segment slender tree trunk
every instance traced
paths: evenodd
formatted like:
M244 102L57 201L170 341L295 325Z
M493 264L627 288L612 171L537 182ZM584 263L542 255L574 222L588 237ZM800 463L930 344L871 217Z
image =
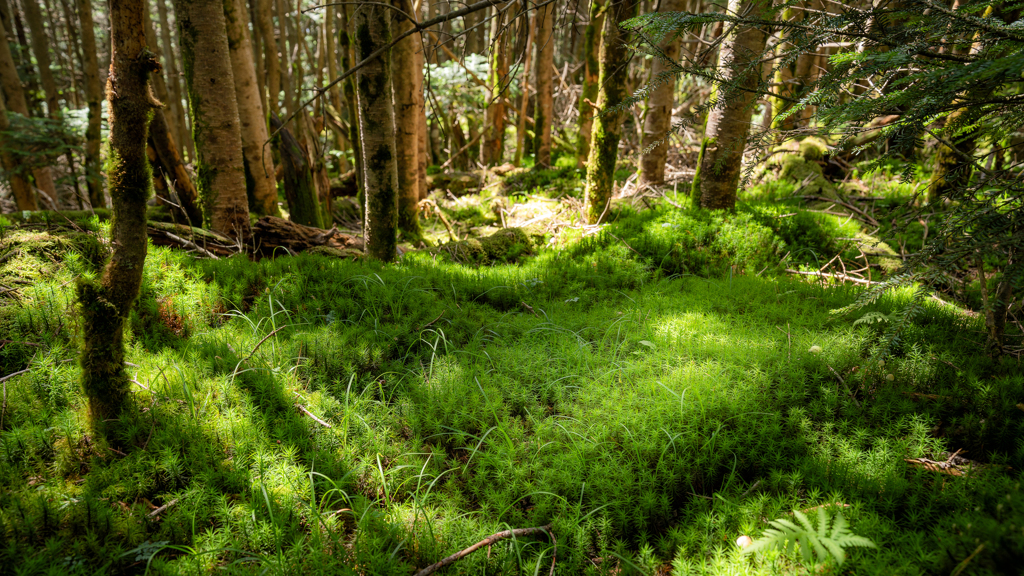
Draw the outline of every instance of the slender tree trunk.
M74 67L75 63L82 63L81 47L73 11L69 5L68 0L60 0L61 8L64 19L64 29L68 44L68 70L71 86L72 107L78 110L81 106L81 90L78 84L78 76Z
M113 206L111 225L111 257L99 282L83 279L78 282L78 293L83 319L83 343L81 355L83 386L89 401L90 416L95 433L115 439L104 433L110 429L110 420L118 418L129 403L130 380L125 371L123 334L125 321L140 289L147 248L146 219L146 202L151 186L151 175L146 153L146 137L151 111L161 105L152 99L147 82L150 73L160 69L160 65L147 51L142 17L145 9L143 0L111 0L112 65L107 90L110 113L110 139L111 153L110 187Z
M257 21L263 41L268 93L267 103L268 107L267 111L269 115L280 115L279 103L281 86L280 60L278 52L278 44L275 33L272 15L273 11L272 6L273 0L254 0L257 4Z
M526 50L523 56L524 61L522 74L520 78L521 95L516 128L516 147L512 164L518 168L521 164L526 143L526 136L527 110L529 102L531 65L533 60L531 50ZM527 46L532 45L537 21L536 17L530 18L528 13L524 18L529 18L527 37Z
M427 143L428 137L428 131L424 90L423 86L424 78L424 52L420 43L415 51L414 75L416 100L417 146L418 151L417 158L418 186L419 190L418 199L422 200L426 198L428 193L427 175L426 171L429 160L429 155Z
M508 73L508 64L506 56L506 35L502 31L503 22L501 17L495 17L491 22L491 32L492 38L488 84L490 90L489 99L489 104L485 113L485 123L481 158L485 166L492 166L501 164L504 150L505 114L503 93L504 83ZM497 15L504 4L497 4L493 7Z
M628 51L625 42L625 35L619 24L636 15L639 2L635 0L608 0L601 41L600 59L599 90L596 110L602 112L594 118L591 146L587 165L586 208L588 222L592 224L601 223L610 205L614 184L614 173L625 112L608 112L626 98L626 88Z
M6 99L6 108L12 112L28 117L29 113L27 102L25 96L5 33L0 48L0 86ZM48 167L35 169L33 171L37 186L45 192L53 191L53 184ZM29 198L23 197L18 201L20 209L27 210L36 210L38 205L34 194ZM52 192L51 198L55 199L55 192ZM20 174L24 178L25 172ZM48 185L49 190L43 187Z
M59 93L51 69L51 63L49 53L49 41L46 34L40 7L36 0L25 0L23 3L26 19L30 29L33 53L36 59L39 76L46 98L47 116L52 119L60 118Z
M193 135L197 156L198 191L203 201L204 216L211 228L234 238L248 238L250 227L248 214L239 117L231 66L222 0L176 0L175 10L179 31L179 43L185 64L185 77L189 95Z
M349 140L352 144L353 150L353 162L355 166L357 186L357 195L361 207L365 205L364 174L363 159L359 134L358 106L355 88L356 79L354 74L342 83L348 112L349 132ZM342 19L339 36L339 49L341 53L343 71L350 70L354 65L354 46L351 22L352 9L350 5L342 6L341 13Z
M398 180L395 144L394 110L392 104L392 81L389 62L391 53L387 52L356 71L356 79L359 116L359 129L363 159L365 200L364 232L365 250L368 255L384 261L391 261L397 256ZM356 7L354 18L356 53L360 61L365 60L374 52L391 41L390 12L385 6L375 6L368 3Z
M744 150L749 132L755 97L754 91L761 78L760 65L753 65L761 56L766 44L766 34L758 28L738 26L731 30L720 46L718 67L726 82L734 83L731 87L726 83L716 84L713 98L720 100L709 113L692 186L692 194L696 204L704 208L733 210L735 206ZM749 18L760 18L771 6L771 0L729 0L729 13L746 12ZM751 7L748 13L743 4Z
M275 138L283 171L283 186L289 210L289 217L292 222L318 228L324 228L321 208L313 178L313 174L306 153L292 134L276 116L271 116L271 125L277 134Z
M24 178L18 169L16 162L6 150L0 147L0 165L6 173L11 187L16 204L19 210L37 210L36 200L30 185ZM0 132L10 130L10 124L3 97L0 97ZM2 36L3 28L0 26L0 43L7 45L6 38Z
M154 157L151 162L169 184L168 192L169 198L175 209L179 211L192 226L201 227L203 223L202 213L198 201L198 195L189 175L183 164L178 151L180 147L176 144L170 131L165 115L162 110L156 110L149 127L149 145L153 150Z
M85 163L86 179L89 198L92 209L106 206L100 160L100 145L102 116L101 103L102 97L91 4L91 0L77 0L83 51L83 69L86 100L88 107L88 122L86 131L85 154Z
M223 0L235 94L237 100L247 192L252 194L254 211L262 215L280 216L277 201L276 173L273 162L273 156L268 140L267 119L262 108L260 97L260 87L257 81L253 59L253 53L248 32L249 17L243 0Z
M583 85L579 103L579 112L577 144L577 166L582 169L589 157L594 114L595 110L593 105L598 97L601 38L605 13L604 9L605 3L600 0L591 0L590 13L590 20L585 30L584 43L584 72Z
M419 111L415 68L417 61L415 53L420 49L420 34L412 34L393 47L391 53L391 66L393 78L395 129L395 143L399 194L398 201L398 227L404 238L413 243L422 242L423 234L418 217L419 185ZM414 23L399 14L395 19L395 34L399 35L413 29ZM410 0L395 0L394 6L409 15L414 11Z
M190 160L195 160L195 149L189 126L189 115L183 102L185 100L182 87L181 75L178 66L178 56L175 52L172 37L167 5L164 0L156 1L160 23L160 37L162 44L162 51L167 57L163 60L166 64L168 90L170 99L169 107L174 110L172 117L175 124L173 132L177 140L179 156L183 158L186 152Z
M165 105L161 113L165 117L162 121L164 131L169 133L176 145L180 142L179 138L184 136L175 132L177 125L175 115L176 111L171 102L172 98L168 85L170 80L169 73L166 82L162 71L151 76L150 80L155 96ZM146 32L146 38L148 47L158 60L162 62L168 62L172 58L165 55L159 45L150 15L148 11L144 18L144 24ZM181 151L179 149L178 153L180 158ZM169 71L166 67L163 71Z
M674 104L675 76L672 72L672 66L660 58L655 58L652 66L651 77L653 82L662 82L653 92L649 99L641 147L644 151L640 161L640 184L660 184L664 182L665 167L669 145L669 131L671 127L672 109ZM664 55L674 62L679 58L680 38L677 37L661 45ZM680 12L684 7L684 0L661 0L660 12Z
M536 77L537 97L534 118L534 128L535 136L533 146L535 166L546 168L551 167L551 133L553 113L553 79L555 39L553 33L553 22L556 16L556 4L551 3L536 11L537 25L537 35L536 40L537 52Z

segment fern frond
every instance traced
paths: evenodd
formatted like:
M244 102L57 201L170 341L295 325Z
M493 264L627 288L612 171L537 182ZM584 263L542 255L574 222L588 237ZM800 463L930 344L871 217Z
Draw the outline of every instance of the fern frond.
M804 514L798 511L792 513L799 524L783 518L769 522L772 527L766 530L763 536L742 551L744 555L764 550L777 549L786 555L792 556L798 553L805 564L824 564L831 559L840 565L846 560L845 548L856 547L878 548L870 539L855 534L850 531L848 521L838 511L831 521L826 513L825 508L818 508L817 526Z

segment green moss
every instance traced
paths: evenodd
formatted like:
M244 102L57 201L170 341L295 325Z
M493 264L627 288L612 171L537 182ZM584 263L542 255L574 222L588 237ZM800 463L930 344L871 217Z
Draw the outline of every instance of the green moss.
M484 265L490 265L502 263L514 263L524 257L535 253L536 246L533 239L528 231L520 228L505 228L487 237L476 238L455 242L450 242L430 251L434 253L442 253L447 254L456 262Z

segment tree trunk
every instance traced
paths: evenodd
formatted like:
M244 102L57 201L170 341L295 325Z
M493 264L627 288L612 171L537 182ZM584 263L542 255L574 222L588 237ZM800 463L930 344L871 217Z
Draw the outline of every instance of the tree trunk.
M355 166L357 187L357 196L361 206L365 206L363 159L359 134L358 107L355 88L356 79L354 75L343 81L343 90L348 111L349 139L353 148L353 162ZM354 46L351 29L352 11L350 4L342 7L342 21L339 34L339 49L341 53L343 71L349 71L354 65Z
M496 17L491 20L492 52L490 58L490 71L488 79L488 85L490 89L488 104L485 114L485 122L481 158L484 166L492 166L501 164L504 150L505 114L503 92L504 84L508 71L508 65L506 57L506 34L501 32L503 24L501 17ZM493 7L497 15L504 4L497 4Z
M164 104L164 108L160 113L165 117L162 121L164 131L169 133L171 139L176 145L180 145L182 135L176 132L177 124L175 108L171 102L172 98L168 85L172 78L170 78L169 69L165 68L168 73L166 82L162 71L151 76L150 80L154 93L158 100ZM159 61L166 62L173 60L172 56L165 54L159 46L158 40L149 13L144 16L144 24L146 32L146 39L148 47ZM180 159L181 148L176 152Z
M306 153L292 134L276 116L271 116L271 123L275 132L280 159L283 169L283 184L291 221L302 225L320 228L324 227L321 208L308 159Z
M248 29L249 19L244 0L224 0L223 6L227 27L228 41L235 94L237 101L247 193L251 193L253 210L259 214L276 216L280 214L277 201L276 173L268 140L267 121L260 98L260 87L257 81Z
M521 95L516 127L516 147L512 164L518 168L521 164L526 143L526 133L527 109L529 104L530 76L532 60L532 50L525 50L523 57L523 71L520 78ZM529 19L527 35L527 46L533 45L537 19L526 14L522 17Z
M267 111L268 115L280 115L279 102L281 87L281 80L280 61L278 53L278 45L273 24L272 11L272 0L255 0L257 4L256 16L263 42L268 94L267 103L268 107Z
M36 60L40 80L45 95L47 108L47 118L56 119L60 117L59 93L51 69L51 63L49 53L49 41L46 34L40 7L36 0L26 0L22 2L31 36L32 50Z
M412 34L394 46L391 52L391 67L393 74L395 129L395 143L399 194L398 203L398 228L406 240L416 244L422 242L423 235L418 216L418 204L420 192L419 179L419 111L415 68L417 61L415 54L420 48L420 34ZM399 35L413 29L414 24L399 13L395 18L395 34ZM395 0L395 7L410 15L413 11L410 0Z
M19 172L16 162L6 150L0 148L0 165L7 174L18 210L37 210L36 200L30 185ZM10 130L10 125L6 108L4 104L4 98L0 97L0 132ZM0 43L7 44L6 37L2 36L4 28L0 27Z
M653 91L649 98L641 147L644 151L640 161L640 184L660 184L664 182L665 167L669 145L669 132L671 125L676 76L671 73L672 65L659 58L655 58L651 69L651 82L657 82L662 75L666 76L662 84ZM674 62L678 59L681 39L678 37L661 45L664 55ZM678 12L684 9L684 0L663 0L659 10L663 12Z
M170 200L183 214L186 220L193 226L202 227L202 214L198 201L198 195L189 175L183 164L178 152L180 148L174 140L168 128L166 117L162 110L156 110L149 128L149 144L153 149L155 156L154 167L160 171L169 184Z
M0 42L0 86L6 99L6 108L12 112L28 117L29 112L27 103L8 42L5 32ZM32 170L36 180L36 185L42 189L44 184L48 183L52 191L53 185L48 167ZM20 209L27 210L34 210L39 209L34 193L28 197L16 198ZM24 181L25 172L19 174ZM55 193L51 198L55 198Z
M418 184L419 192L419 200L425 199L428 194L427 175L426 170L429 162L427 145L428 133L424 90L423 85L424 52L419 45L414 53L415 59L414 72L416 101L417 145L418 152L417 159Z
M239 117L230 60L222 0L176 0L175 9L179 31L179 44L185 64L185 78L189 96L193 136L197 154L198 191L203 201L204 217L212 229L233 238L248 237L250 228L248 214Z
M752 66L761 56L766 44L766 35L761 29L737 25L720 45L718 68L726 82L716 84L712 97L719 101L709 113L692 186L692 193L696 204L704 208L733 210L735 206L744 150L749 132L756 87L761 79L760 66ZM729 13L747 13L742 2L751 2L748 18L761 18L771 6L771 0L729 0Z
M78 15L81 27L81 37L83 52L83 72L85 83L85 94L89 112L85 143L85 165L87 186L90 203L93 209L106 206L100 160L100 145L102 118L101 102L102 95L92 13L91 0L77 0Z
M142 0L111 0L112 65L107 88L109 107L111 166L109 177L112 202L111 239L112 253L99 282L83 279L77 285L83 320L83 342L81 357L84 390L89 400L90 417L94 431L113 440L114 436L105 434L110 428L110 420L118 418L129 403L130 380L125 371L123 334L125 321L140 289L147 247L146 202L151 186L151 175L146 154L146 138L151 110L160 106L152 98L148 86L148 75L161 67L146 49L143 15L146 8Z
M594 114L594 104L598 96L599 79L601 38L605 13L604 8L605 4L600 0L591 0L590 15L590 20L586 28L584 43L584 74L582 91L579 103L579 116L578 125L579 129L576 146L577 160L577 167L582 168L589 157Z
M173 131L177 140L179 156L183 158L186 151L190 160L195 161L195 150L189 127L188 113L183 102L183 93L180 73L178 67L178 59L173 46L166 2L161 0L156 2L160 21L160 35L166 66L170 101L169 105L174 111L173 118L176 125Z
M553 22L556 16L555 8L556 4L552 3L537 10L536 41L538 59L535 66L537 95L534 117L534 136L533 149L536 167L549 168L551 164L551 126L553 114L553 79L555 39L553 33Z
M81 52L81 47L75 20L74 13L70 7L68 0L60 0L61 8L64 18L64 29L68 44L68 50L69 54L68 63L68 68L71 86L72 106L75 110L81 108L81 89L78 84L77 75L76 71L74 67L76 63L80 64L84 62Z
M593 124L592 143L587 164L586 205L588 223L595 224L602 222L610 204L614 185L614 174L624 112L606 112L622 102L626 95L626 88L628 51L624 40L625 34L620 27L620 23L634 16L639 3L635 0L608 0L607 11L603 26L600 54L599 90L597 108L601 113L595 117Z
M356 71L356 77L359 124L364 171L365 206L364 227L364 238L367 254L382 261L392 261L397 255L398 183L395 144L394 110L392 104L392 82L390 70L390 50ZM391 41L390 12L386 7L367 4L356 7L354 18L356 53L360 61L366 60L371 54Z

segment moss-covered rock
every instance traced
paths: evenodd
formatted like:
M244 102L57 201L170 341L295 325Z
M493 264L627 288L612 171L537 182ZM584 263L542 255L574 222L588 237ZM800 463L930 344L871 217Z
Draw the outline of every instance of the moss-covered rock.
M447 254L458 262L486 265L501 263L511 263L518 262L521 258L534 254L538 245L537 239L539 235L522 228L506 228L487 236L446 243L430 251L437 254Z
M792 181L797 184L797 190L798 194L828 196L836 194L835 186L824 176L821 166L815 161L809 160L801 153L786 153L779 156L777 162L780 167L778 179Z

